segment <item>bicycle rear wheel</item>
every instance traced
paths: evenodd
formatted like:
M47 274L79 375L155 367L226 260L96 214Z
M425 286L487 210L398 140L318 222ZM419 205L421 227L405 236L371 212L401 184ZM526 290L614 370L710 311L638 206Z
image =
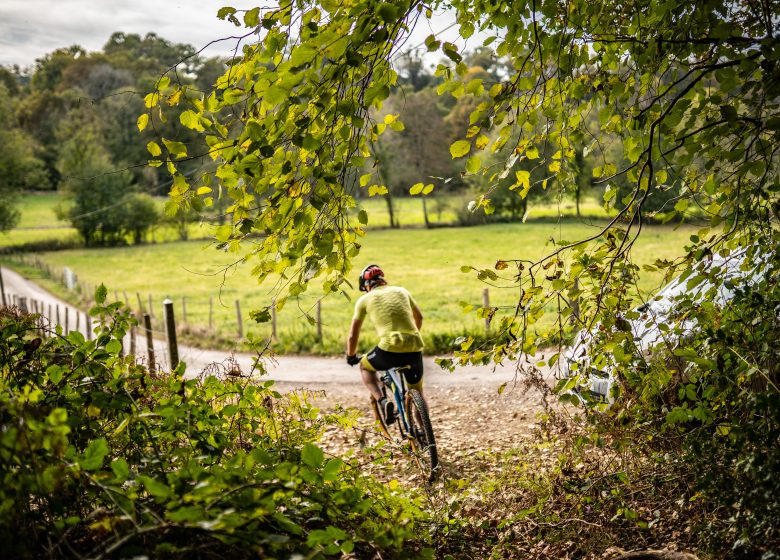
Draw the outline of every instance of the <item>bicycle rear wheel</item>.
M409 389L406 398L406 408L411 431L413 452L415 459L429 483L435 479L439 467L438 453L432 426L430 420L427 405L422 395L415 389Z

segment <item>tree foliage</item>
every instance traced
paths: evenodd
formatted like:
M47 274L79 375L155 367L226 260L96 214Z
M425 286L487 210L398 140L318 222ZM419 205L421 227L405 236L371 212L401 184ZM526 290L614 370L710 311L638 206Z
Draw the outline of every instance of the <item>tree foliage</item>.
M14 116L13 99L9 96L9 92L4 85L0 83L0 121L8 124L0 130L0 196L0 232L4 232L11 228L18 222L19 215L14 203L18 196L23 190L33 188L45 188L49 182L44 170L43 162L38 156L38 147L34 139L16 124Z

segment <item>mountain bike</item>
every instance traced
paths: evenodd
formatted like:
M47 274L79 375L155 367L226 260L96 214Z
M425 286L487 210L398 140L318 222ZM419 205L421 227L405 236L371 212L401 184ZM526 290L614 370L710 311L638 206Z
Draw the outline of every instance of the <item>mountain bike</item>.
M422 395L417 389L407 388L404 376L399 368L391 368L380 375L380 385L383 395L394 403L396 408L395 418L391 423L387 424L375 398L371 397L372 407L382 433L389 441L403 444L407 443L416 462L428 482L432 482L438 473L439 461L433 430L430 420L427 405ZM392 424L396 424L401 440L396 440L391 436Z

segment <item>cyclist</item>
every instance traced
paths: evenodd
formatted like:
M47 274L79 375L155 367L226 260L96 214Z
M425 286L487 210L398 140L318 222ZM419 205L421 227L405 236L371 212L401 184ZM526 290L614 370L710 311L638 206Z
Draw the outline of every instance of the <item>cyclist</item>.
M367 265L361 272L359 279L359 290L367 293L356 301L355 309L347 342L346 359L349 365L353 366L359 363L363 382L379 405L387 423L393 422L395 415L395 407L393 402L382 395L376 371L383 371L395 367L403 371L408 386L417 390L422 394L423 363L422 354L423 342L419 332L423 318L421 311L410 293L404 287L387 285L382 268L375 264ZM366 316L370 318L380 338L376 347L360 358L356 354L361 327Z

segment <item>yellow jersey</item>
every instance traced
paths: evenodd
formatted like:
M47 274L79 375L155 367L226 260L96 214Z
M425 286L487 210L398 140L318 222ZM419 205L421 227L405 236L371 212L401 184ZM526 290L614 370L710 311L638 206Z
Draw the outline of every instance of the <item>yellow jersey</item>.
M364 320L367 315L373 324L380 339L377 346L383 350L396 353L417 352L423 349L423 340L415 324L412 308L418 306L408 291L402 287L396 286L381 285L373 288L357 300L353 319Z

